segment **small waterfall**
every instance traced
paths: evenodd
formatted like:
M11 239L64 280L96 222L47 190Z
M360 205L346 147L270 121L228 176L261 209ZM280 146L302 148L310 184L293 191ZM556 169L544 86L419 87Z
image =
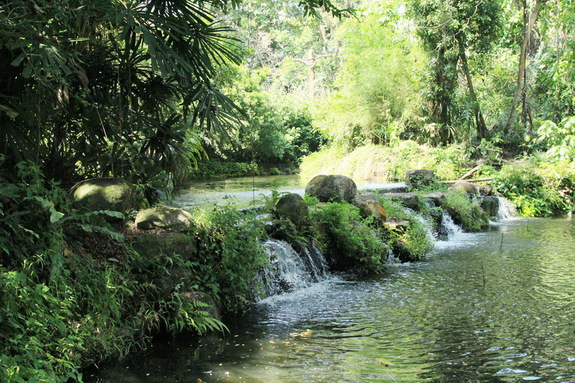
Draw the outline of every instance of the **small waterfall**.
M328 268L327 263L320 250L314 245L303 250L303 254L297 253L290 244L281 240L269 239L263 244L269 255L269 265L263 271L260 276L260 281L264 287L264 296L270 296L277 295L286 292L290 292L310 286L312 284L327 278L328 274Z
M501 220L513 218L517 216L517 212L514 206L506 198L502 197L498 197L499 203L499 207L497 215L497 219Z
M454 239L462 235L463 231L461 227L455 224L451 216L445 211L443 214L441 226L440 231L440 236L441 240L445 241L449 241Z

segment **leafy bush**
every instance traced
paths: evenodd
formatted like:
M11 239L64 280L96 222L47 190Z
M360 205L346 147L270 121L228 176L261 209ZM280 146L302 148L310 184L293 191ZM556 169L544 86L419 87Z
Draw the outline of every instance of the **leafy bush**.
M327 203L318 207L311 212L311 220L317 228L324 253L328 259L331 267L338 270L347 270L354 269L363 273L377 273L383 270L389 249L380 238L378 231L371 227L368 221L363 220L357 207L344 203Z
M251 176L259 174L258 164L252 163L247 163L227 161L206 160L204 161L198 162L197 168L191 171L190 177L195 178L224 177L236 177Z
M398 221L404 220L409 222L408 226L401 230L389 228L386 234L388 245L392 247L400 246L403 251L407 254L407 260L412 261L420 260L424 255L433 249L434 241L430 234L432 227L432 223L427 222L419 215L411 210L407 209L398 203L380 195L379 200L386 212L388 219L392 219ZM427 208L425 203L421 204Z
M487 215L476 199L469 198L465 192L458 190L451 190L448 193L442 205L449 213L456 224L460 224L464 230L472 232L479 231L487 227L489 223Z
M202 215L196 215L196 228L194 234L197 240L197 252L192 264L194 268L197 279L196 283L217 299L220 306L225 310L235 312L246 309L251 295L256 287L256 276L259 270L266 265L267 257L262 242L267 236L264 227L255 218L240 212L230 206L216 207L210 210L204 211Z
M17 182L9 182L0 174L0 336L0 382L63 382L69 379L80 379L79 369L91 361L124 355L135 348L146 347L153 331L164 330L176 332L186 329L203 332L213 329L222 330L224 326L207 311L208 305L188 294L197 292L201 287L188 278L197 270L190 260L175 254L156 253L149 257L142 257L123 242L124 236L115 231L101 215L119 217L119 212L92 212L78 215L69 209L66 192L52 182L47 182L37 167L28 163L21 163L16 172Z
M494 179L492 183L494 189L512 202L522 216L533 217L542 217L555 216L566 213L573 207L573 198L575 190L575 163L568 161L551 161L545 157L534 156L528 160L504 166Z

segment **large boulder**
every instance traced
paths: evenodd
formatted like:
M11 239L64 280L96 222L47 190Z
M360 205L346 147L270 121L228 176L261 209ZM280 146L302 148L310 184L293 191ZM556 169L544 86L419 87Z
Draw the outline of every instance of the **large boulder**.
M311 180L306 186L305 191L306 195L310 195L316 197L321 202L345 202L352 203L357 192L357 187L354 181L348 177L341 175L318 175Z
M273 213L276 218L286 218L288 219L297 226L301 225L308 215L308 207L305 203L303 199L299 194L293 193L282 195L276 203Z
M91 179L80 182L73 187L71 191L74 207L91 211L107 210L125 213L136 208L135 190L133 185L125 180L117 179Z
M171 231L182 231L188 229L192 224L192 215L183 209L165 206L157 206L159 207L150 208L139 212L136 217L135 222L136 227L141 230L146 230L161 229Z
M406 186L410 189L419 189L427 187L433 185L435 182L435 178L433 170L423 169L412 169L406 171L405 180Z

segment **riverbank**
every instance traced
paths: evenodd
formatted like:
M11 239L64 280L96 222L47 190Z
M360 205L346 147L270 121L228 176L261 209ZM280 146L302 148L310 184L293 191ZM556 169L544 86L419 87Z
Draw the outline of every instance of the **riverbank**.
M381 212L379 208L363 211L357 202L320 202L315 198L300 199L297 203L303 210L289 208L282 213L278 207L281 197L274 195L261 211L241 212L228 207L216 206L193 214L182 230L153 227L145 232L134 224L138 221L135 212L113 212L104 208L83 212L70 202L69 194L43 179L40 173L31 168L22 173L18 184L3 182L3 214L0 227L4 235L0 280L3 349L1 350L2 380L9 383L29 379L49 382L81 379L81 368L111 358L121 357L135 350L147 347L153 334L163 332L174 334L183 331L205 332L224 329L217 312L242 313L262 292L258 291L257 274L267 267L270 257L262 243L268 237L285 240L301 252L313 244L322 250L332 270L354 271L363 274L376 274L385 271L390 251L401 260L410 261L421 259L432 247L430 231L439 230L444 210L462 222L487 224L487 216L479 214L479 203L460 192L427 198L419 193L393 197L377 193L357 199L379 203L385 213L385 219L373 213ZM402 206L404 202L431 219L427 223L416 214ZM285 212L300 212L293 217Z

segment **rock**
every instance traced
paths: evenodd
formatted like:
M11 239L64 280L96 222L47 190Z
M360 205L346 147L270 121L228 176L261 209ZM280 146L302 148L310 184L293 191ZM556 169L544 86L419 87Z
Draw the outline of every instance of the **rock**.
M133 249L144 258L153 259L160 259L159 254L165 254L170 256L174 254L178 254L185 259L192 259L198 251L197 243L194 236L184 233L164 232L162 233L145 233L135 235L131 240Z
M387 214L383 206L378 200L374 199L365 199L361 198L356 200L356 207L357 205L363 218L374 217L374 219L381 222L385 222L387 218Z
M352 203L357 192L357 187L354 181L348 177L340 175L318 175L311 180L306 186L305 191L306 195L310 195L316 197L321 202L345 202Z
M424 199L432 202L435 207L440 206L446 197L446 193L442 192L431 192L427 193L424 193L421 195Z
M435 178L433 170L423 169L412 169L406 171L405 180L406 186L410 189L419 189L427 187L433 185L435 182Z
M451 188L451 189L456 190L460 190L464 192L470 196L478 196L479 193L477 187L473 184L468 182L462 181L457 181Z
M307 218L308 214L308 207L305 203L302 197L299 194L291 193L282 196L277 202L274 209L274 216L277 218L286 218L288 219L297 226L300 226L303 221Z
M496 196L492 196L481 197L480 202L481 208L486 212L489 217L495 217L498 215L499 209L499 200Z
M120 179L91 179L80 182L73 187L71 191L74 207L92 211L107 210L125 213L136 208L136 201L134 187L131 183Z
M392 200L400 203L404 206L415 210L419 210L419 201L416 193L384 193L383 196Z
M183 231L191 226L192 215L188 212L182 209L164 206L156 207L140 211L136 217L135 224L137 228L143 230L162 229L170 231Z

